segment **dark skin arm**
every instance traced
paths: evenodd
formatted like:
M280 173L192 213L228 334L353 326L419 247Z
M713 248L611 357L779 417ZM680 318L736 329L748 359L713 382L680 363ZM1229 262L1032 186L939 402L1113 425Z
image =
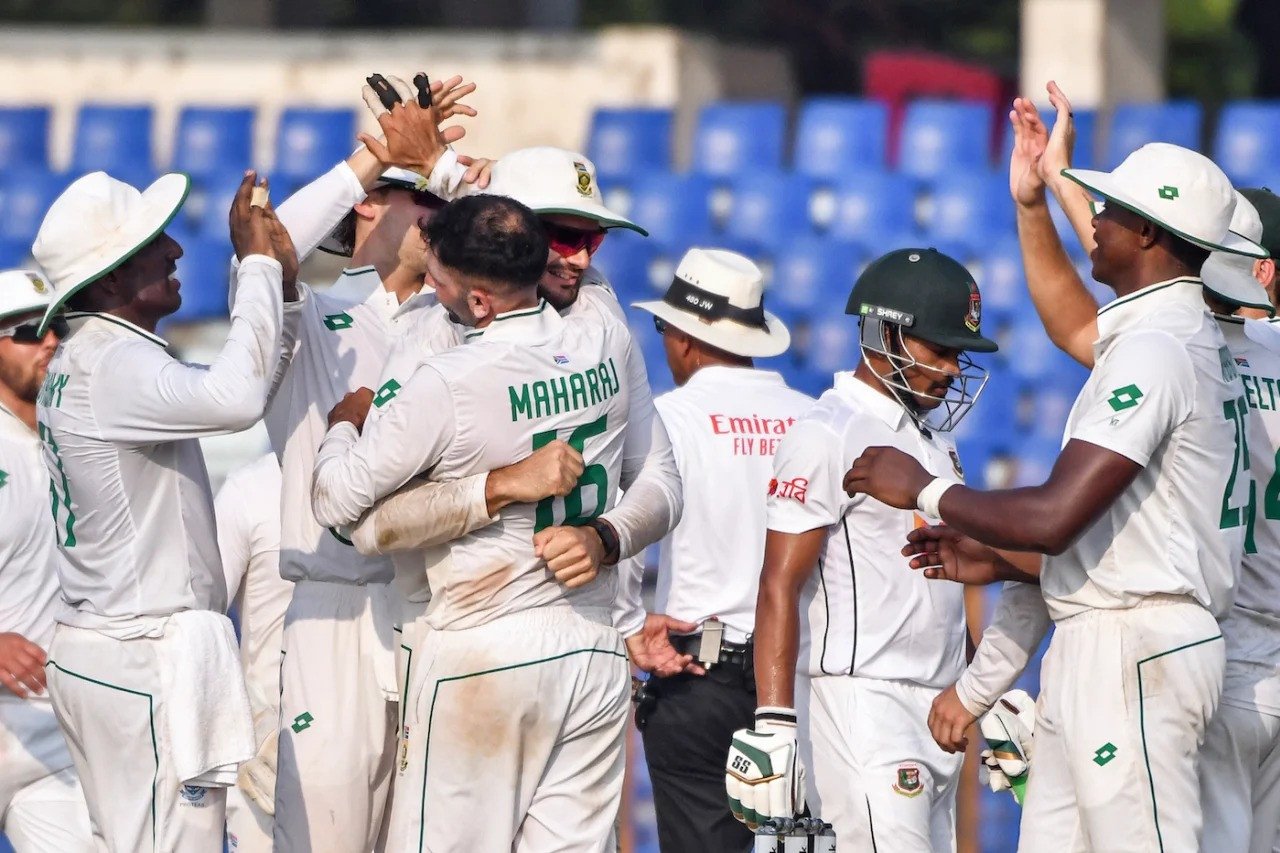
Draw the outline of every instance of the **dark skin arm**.
M986 492L958 485L945 492L938 506L946 525L991 547L1056 555L1062 552L1128 488L1143 466L1117 453L1073 438L1061 452L1048 479L1042 486ZM920 491L934 478L915 459L893 448L873 447L864 452L845 476L844 487L849 494L864 493L896 508L913 509Z
M922 570L924 575L931 580L948 580L969 585L984 585L1009 581L1038 584L1041 564L1041 554L1029 552L999 551L982 544L945 525L915 528L907 534L908 543L901 551L902 555L911 557L909 567Z
M801 590L816 565L827 535L825 527L798 534L789 534L771 530L767 533L763 567L757 602L754 641L754 666L759 706L794 707L794 687L799 641L799 601Z

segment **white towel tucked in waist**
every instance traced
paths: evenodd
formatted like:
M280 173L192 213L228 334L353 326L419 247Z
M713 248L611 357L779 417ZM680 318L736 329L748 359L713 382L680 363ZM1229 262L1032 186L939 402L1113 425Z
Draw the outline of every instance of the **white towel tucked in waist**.
M255 745L251 710L243 678L232 624L226 616L212 611L193 610L176 613L167 619L160 655L161 680L165 707L164 724L172 759L179 779L185 784L207 787L229 787L236 783L237 765L255 755Z

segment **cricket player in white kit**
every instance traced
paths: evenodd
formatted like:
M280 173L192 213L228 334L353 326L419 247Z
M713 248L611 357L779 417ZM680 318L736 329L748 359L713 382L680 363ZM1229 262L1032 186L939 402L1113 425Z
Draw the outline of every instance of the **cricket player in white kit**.
M1263 257L1263 247L1228 231L1237 199L1223 172L1200 154L1158 142L1139 148L1111 174L1069 169L1064 174L1107 203L1094 220L1093 277L1115 288L1118 298L1098 312L1093 370L1069 416L1062 453L1044 486L984 493L930 477L891 451L873 448L853 465L847 485L896 504L937 508L948 527L994 547L1048 554L1039 570L1041 590L1056 630L1043 666L1035 729L1034 765L1021 824L1020 850L1196 850L1202 823L1197 754L1220 697L1225 658L1217 617L1230 607L1246 526L1249 490L1246 420L1236 364L1206 306L1199 272L1211 250ZM1025 256L1062 269L1066 259L1043 200L1043 180L1023 179L1038 166L1029 156L1016 159L1011 174ZM1011 114L1020 146L1032 146L1024 131L1031 111L1020 98Z
M684 510L680 522L663 543L652 613L646 618L646 630L675 631L674 643L690 658L688 670L649 678L640 696L635 719L643 735L661 848L669 853L743 849L752 842L750 832L725 809L723 769L733 731L752 722L756 705L751 651L756 595L764 545L766 499L776 448L797 418L813 404L812 398L788 387L777 371L754 367L754 358L781 355L792 341L785 323L764 308L763 273L751 260L734 252L693 247L682 257L663 299L634 304L653 315L677 389L654 400L669 431L684 490ZM642 566L634 565L627 589L639 596Z
M240 768L237 785L227 791L227 840L230 853L272 853L275 744L278 734L280 678L284 618L292 593L292 584L281 577L279 569L281 472L275 454L268 453L230 473L215 499L218 544L230 602L238 618L241 666L252 711L257 754Z
M621 376L632 342L623 325L563 319L536 295L546 262L547 241L533 212L508 198L477 196L451 202L429 225L429 277L443 306L474 329L466 346L432 357L373 401L377 413L364 423L369 399L354 395L330 413L333 424L317 460L313 496L316 519L333 526L353 523L376 501L424 470L444 481L509 464L557 437L580 449L586 466L576 488L563 498L504 508L500 523L461 538L425 560L432 594L426 634L418 647L405 707L406 739L388 843L391 850L606 850L621 794L628 684L625 651L610 621L615 585L611 574L575 589L558 583L534 550L564 525L591 525L611 502L626 467L643 461L627 457L628 388Z
M768 531L756 618L757 726L735 733L725 776L732 809L750 824L795 816L804 805L804 768L810 771L806 792L812 813L833 825L842 849L947 850L955 848L955 795L962 758L944 753L932 740L924 721L935 694L957 677L964 663L967 636L962 589L953 585L936 585L906 570L900 543L921 520L916 512L861 495L845 496L842 486L846 466L869 446L888 445L931 474L959 481L963 475L949 430L969 411L987 377L964 353L996 351L996 344L980 334L981 297L974 279L961 264L931 248L895 250L872 263L854 285L845 312L860 317L862 362L853 373L837 373L834 384L785 436L776 456L767 513Z
M72 329L50 365L37 408L51 490L63 598L48 662L50 692L84 788L97 842L105 851L220 851L224 829L225 788L235 783L237 766L254 754L250 709L242 680L215 535L212 500L198 438L242 430L262 416L280 344L283 298L297 272L293 249L269 206L250 206L254 175L247 172L231 208L231 238L241 263L228 341L211 365L188 365L169 356L155 324L180 306L179 282L172 276L182 248L163 231L179 210L189 184L185 175L166 175L142 192L97 171L77 180L52 204L32 249L58 294L45 317L46 325L65 304Z
M1271 851L1280 825L1280 756L1274 748L1280 729L1280 701L1277 697L1276 667L1280 664L1280 616L1274 603L1280 546L1279 511L1267 502L1276 470L1275 451L1280 445L1280 417L1270 402L1274 380L1280 373L1280 334L1264 319L1272 314L1275 262L1215 251L1203 265L1205 297L1216 318L1243 381L1243 394L1233 405L1238 416L1247 411L1242 462L1252 483L1245 515L1242 569L1233 605L1220 620L1226 648L1226 672L1220 706L1209 726L1200 759L1200 788L1204 812L1203 849ZM942 710L944 741L956 737L1015 679L1047 629L1048 617L1037 614L1034 588L1017 583L1006 590L996 616L968 670L956 685L956 699L964 708ZM1055 269L1039 254L1029 264L1031 292L1052 340L1087 367L1095 362L1091 341L1097 337L1096 304L1071 267L1059 264ZM1026 111L1029 122L1017 130L1025 142L1013 156L1040 161L1026 181L1047 183L1059 198L1086 250L1095 246L1084 192L1059 173L1069 166L1070 104L1052 83L1049 92L1059 115L1053 134L1047 134L1034 109ZM1280 248L1280 198L1265 190L1242 190L1237 196L1230 229L1272 251ZM1014 172L1025 172L1026 164L1017 164ZM1265 209L1268 226L1259 216Z
M37 327L54 293L38 273L15 270L0 273L0 518L4 518L5 534L0 540L0 756L0 827L19 853L84 853L94 850L85 798L45 687L45 653L53 636L56 609L61 605L52 522L48 510L48 483L35 422L36 396L61 336L68 332L63 320L40 336Z

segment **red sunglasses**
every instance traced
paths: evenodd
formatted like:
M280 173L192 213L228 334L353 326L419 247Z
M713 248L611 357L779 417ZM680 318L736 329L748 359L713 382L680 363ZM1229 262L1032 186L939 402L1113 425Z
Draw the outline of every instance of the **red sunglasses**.
M594 254L601 244L606 235L605 229L587 230L573 228L544 221L544 230L551 249L562 257L570 257L586 249L589 254Z

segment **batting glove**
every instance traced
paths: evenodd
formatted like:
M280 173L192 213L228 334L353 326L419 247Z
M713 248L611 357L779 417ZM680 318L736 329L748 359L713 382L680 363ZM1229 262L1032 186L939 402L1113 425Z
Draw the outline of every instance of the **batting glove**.
M804 769L798 754L796 738L796 712L793 708L761 707L756 710L755 729L742 729L734 733L727 759L726 788L729 805L734 817L752 829L771 819L791 819L804 810Z
M988 746L981 754L988 785L994 791L1011 790L1018 804L1023 804L1031 759L1035 717L1035 703L1025 691L1015 690L1003 695L979 722L979 728Z

